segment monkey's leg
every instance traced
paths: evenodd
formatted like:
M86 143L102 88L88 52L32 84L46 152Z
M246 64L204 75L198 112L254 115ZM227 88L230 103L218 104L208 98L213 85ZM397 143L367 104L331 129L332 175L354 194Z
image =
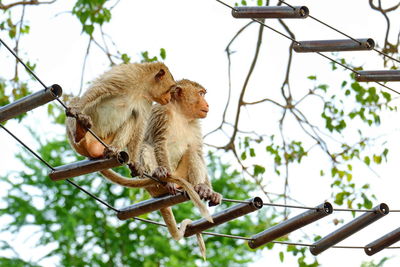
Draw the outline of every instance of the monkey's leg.
M129 168L130 168L132 177L139 176L143 176L144 171L144 167L139 163L139 155L140 149L142 145L144 137L144 130L146 123L143 118L140 114L137 118L133 117L129 121L129 125L127 125L126 134L129 137L126 141L127 149L130 157L130 161Z
M75 142L77 143L83 138L84 138L88 130L86 130L92 127L92 122L90 117L80 112L78 108L76 103L74 102L78 101L75 99L73 103L72 101L72 106L69 106L66 111L67 119L67 126L71 132Z

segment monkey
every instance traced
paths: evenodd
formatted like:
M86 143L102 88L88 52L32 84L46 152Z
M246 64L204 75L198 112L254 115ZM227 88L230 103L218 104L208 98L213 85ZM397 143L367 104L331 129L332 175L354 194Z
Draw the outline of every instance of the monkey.
M216 205L222 201L222 195L213 191L207 174L207 170L203 155L203 144L199 119L205 118L209 110L208 104L204 97L207 91L198 83L184 79L178 82L172 91L171 103L163 106L157 104L153 107L138 161L144 166L144 171L151 174L163 181L167 182L166 186L159 185L149 178L132 180L124 177L110 170L100 171L106 178L118 184L128 187L145 187L152 197L156 197L167 193L176 194L177 190L175 183L185 185L182 180L191 184L202 199L209 200L209 204ZM186 227L191 221L187 219L183 221L178 229L172 210L169 206L168 208L159 209L174 240L178 240L183 237ZM197 236L203 256L205 258L205 246L201 235Z
M77 153L90 158L110 157L116 155L120 150L127 148L130 160L128 165L132 171L141 174L141 168L137 161L140 147L143 140L145 126L150 114L153 101L165 106L171 99L171 90L176 83L167 66L159 61L150 63L133 63L116 65L96 79L81 97L76 97L71 100L68 108L66 125L68 140ZM89 127L110 147L106 148L88 132Z

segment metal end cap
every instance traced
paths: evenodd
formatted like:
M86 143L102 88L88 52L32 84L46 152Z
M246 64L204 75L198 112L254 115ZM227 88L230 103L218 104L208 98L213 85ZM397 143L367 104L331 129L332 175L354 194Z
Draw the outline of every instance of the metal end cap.
M117 156L117 160L122 164L126 164L129 160L129 154L127 152L123 151L119 152Z
M364 249L365 253L369 256L371 256L375 254L375 252L372 247L365 247Z
M302 7L297 7L299 8L299 12L302 18L303 16L304 18L308 17L309 13L309 11L308 7L304 6L300 6Z
M368 38L366 41L366 44L369 50L372 50L375 46L375 42L372 38Z
M62 94L62 88L61 86L57 84L53 84L50 88L51 91L55 97L60 97Z
M255 197L251 200L253 204L257 209L261 209L263 206L263 200L259 197Z
M383 203L381 203L378 207L377 205L378 210L377 211L385 215L387 215L389 212L389 208L387 204Z
M331 203L329 202L325 202L323 207L325 212L325 213L330 214L334 213L333 212L333 207Z

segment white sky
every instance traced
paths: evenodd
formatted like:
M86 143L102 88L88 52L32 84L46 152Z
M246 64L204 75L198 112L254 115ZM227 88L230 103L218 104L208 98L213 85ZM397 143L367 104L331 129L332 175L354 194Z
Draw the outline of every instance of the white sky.
M158 55L159 48L164 47L167 52L166 62L176 79L187 78L200 82L207 88L210 107L209 117L203 123L204 134L218 126L227 94L227 61L224 50L231 37L249 20L236 20L231 17L230 10L214 1L157 0L153 1L122 1L114 11L112 22L105 26L105 31L110 35L120 51L129 54L134 60L139 58L140 51L148 50L151 55ZM27 17L31 26L31 33L22 39L23 58L38 62L36 73L46 84L57 83L63 86L64 92L78 94L82 64L88 38L80 34L80 23L61 11L69 9L72 1L62 1L56 5L27 8ZM385 22L383 16L370 10L367 1L320 1L314 0L304 1L290 0L293 5L307 5L312 15L332 25L357 38L373 38L380 46L383 42ZM372 183L371 192L377 195L378 203L385 202L393 209L400 209L398 190L400 184L396 176L400 147L396 137L398 132L396 125L399 114L386 114L380 127L368 130L377 135L397 131L385 137L390 145L389 163L373 169L380 177L359 164L355 164L354 179L359 183ZM279 100L279 93L286 66L289 41L265 28L263 46L246 99L250 101L267 95ZM315 151L309 159L294 167L290 174L291 196L308 206L317 205L331 198L330 177L319 177L319 169L327 166L326 158ZM305 77L316 74L321 82L332 85L329 90L338 90L338 86L347 72L331 73L329 61L319 56L311 54L294 54L291 76L292 91L298 96L307 91L312 84ZM233 55L233 108L253 56L258 27L254 25L245 32L232 48L238 52ZM328 249L317 258L323 266L358 266L363 261L398 255L400 250L385 250L370 258L361 250ZM276 127L280 113L267 105L245 109L242 116L243 129L269 132ZM400 213L392 213L344 241L339 245L364 245L399 227ZM298 40L345 39L337 33L311 20L286 20ZM23 168L12 156L21 148L8 136L0 130L1 159L3 163L0 174L4 175L10 171ZM332 223L333 218L351 220L350 213L338 212L320 221L292 234L289 239L296 241L300 239L303 233L313 233L325 236L337 228ZM63 134L63 129L53 127L45 120L46 106L30 112L28 123L36 131L42 133L45 138L58 134ZM341 54L348 60L356 64L364 64L365 69L382 68L382 61L375 52L349 52ZM285 250L285 246L277 245L273 251L265 250L262 258L252 266L297 266L295 258L287 257L282 265L279 261L278 251ZM108 63L105 57L95 49L88 61L85 76L86 83L107 69ZM0 47L0 70L2 74L10 72L11 56ZM29 135L22 125L10 121L6 126L29 143ZM282 183L265 177L269 192L282 192ZM400 12L391 13L393 32L399 33ZM22 255L32 244L19 237L15 242ZM219 135L205 140L214 144L223 144L227 141ZM400 260L398 256L384 266L398 266ZM310 102L307 111L309 117L313 115L315 103ZM266 21L268 25L283 31L276 21ZM296 131L293 124L287 124L287 131ZM391 6L398 1L386 0L384 5ZM390 83L391 87L400 91L400 84ZM292 216L299 214L302 210L293 210ZM317 113L315 119L319 116L320 106L316 106ZM33 91L41 89L40 85L36 84ZM0 33L3 39L7 33ZM393 43L396 36L390 36ZM48 261L47 266L53 265Z

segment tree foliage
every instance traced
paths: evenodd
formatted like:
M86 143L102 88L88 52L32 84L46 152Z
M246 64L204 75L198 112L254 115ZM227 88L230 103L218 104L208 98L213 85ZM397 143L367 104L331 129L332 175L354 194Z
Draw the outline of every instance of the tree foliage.
M351 208L372 208L375 197L368 183L355 183L353 177L353 165L362 163L369 168L384 163L390 155L390 149L382 140L369 134L368 129L380 125L384 113L397 111L391 93L371 84L363 84L356 81L353 72L335 84L329 84L317 74L311 74L307 77L310 87L301 95L293 93L290 75L293 53L289 46L287 67L278 99L268 95L250 102L246 99L263 44L264 28L253 21L242 27L227 45L228 74L235 62L232 46L242 34L252 27L258 27L254 56L242 84L239 96L236 100L229 94L219 127L207 134L207 138L218 132L228 132L225 145L210 145L208 155L209 171L215 190L232 199L246 199L261 191L270 202L292 201L288 193L290 187L289 178L292 169L308 159L314 151L322 152L325 161L330 164L320 168L320 175L330 180L332 197L336 205ZM0 257L0 265L13 266L40 266L43 260L51 259L63 266L170 266L207 266L200 258L195 238L189 238L179 242L172 241L167 232L163 227L132 220L119 222L114 213L67 183L49 181L48 176L49 170L25 150L15 155L27 168L22 171L14 171L1 178L1 183L10 188L4 199L7 208L0 210L0 218L9 218L10 222L1 228L0 232L9 232L16 235L28 226L36 230L32 236L38 237L36 245L48 253L41 259L30 261L21 256L18 251L4 240L0 244L3 250L11 251L14 257ZM82 38L89 38L82 73L83 78L87 58L94 44L102 50L110 65L135 61L150 61L165 60L167 53L164 48L160 48L159 55L152 55L147 51L140 51L140 60L118 50L104 29L104 25L112 21L112 11L119 1L96 0L76 0L69 13L82 24ZM206 239L208 263L213 266L242 266L254 261L261 255L262 250L274 248L274 244L270 243L255 251L250 251L244 241L213 236ZM150 197L144 190L128 190L106 182L97 173L75 178L76 183L113 206L121 207ZM23 1L4 5L0 0L0 30L6 32L16 54L21 54L19 46L21 37L30 33L30 26L25 17L25 7L51 4L55 2ZM269 208L262 211L216 227L214 232L244 236L261 231L280 222L289 216L286 210ZM54 167L82 159L72 151L64 136L42 140L36 136L39 154ZM243 128L242 111L246 108L261 105L281 115L276 124L278 131L257 132ZM11 78L0 77L0 107L31 93L29 84L32 77L22 74L21 67L15 67ZM279 250L276 256L283 262L288 254L296 256L299 266L319 266L317 259L310 256L307 248L290 245ZM190 202L174 207L177 221L200 216ZM54 104L48 104L48 114L58 128L66 120L62 109ZM382 50L397 58L399 42L395 43L389 40L390 20L388 20L386 34ZM318 119L307 113L306 104L311 99L317 99L321 105ZM386 8L369 0L370 7L387 18L388 13L398 9L399 5ZM266 184L272 179L283 184L283 192L275 193L267 191ZM236 5L272 5L271 1L230 1ZM335 61L357 71L363 69L333 54ZM279 20L280 25L291 38L297 38L284 21ZM157 221L162 220L159 214L154 212L140 217ZM336 62L330 64L333 73L339 73L341 68ZM290 131L285 125L294 122L300 131ZM364 263L364 266L381 266L387 258L377 263ZM395 68L387 58L383 58L383 66ZM314 241L319 236L306 236L302 241ZM36 63L27 61L28 67L35 71ZM118 168L119 173L128 174L127 168ZM22 121L26 117L24 113L15 119ZM15 11L18 6L23 10L19 16ZM279 241L292 241L288 235ZM229 92L233 89L229 75ZM377 144L378 150L368 149ZM62 99L67 101L70 96L66 95ZM228 206L224 203L218 210ZM233 118L227 115L232 110Z

